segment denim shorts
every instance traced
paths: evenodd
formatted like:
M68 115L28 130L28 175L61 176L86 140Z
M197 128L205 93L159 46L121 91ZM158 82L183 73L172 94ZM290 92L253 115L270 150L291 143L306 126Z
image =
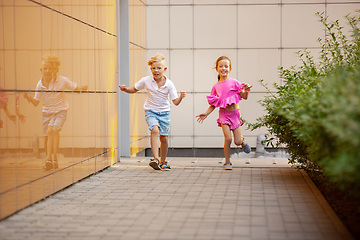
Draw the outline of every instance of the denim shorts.
M56 127L58 131L60 131L65 121L67 116L67 111L65 110L60 111L55 113L47 113L43 112L43 123L42 121L43 129L43 136L47 136L47 131L49 126L52 127Z
M145 110L145 116L148 127L150 131L155 127L153 126L158 126L160 135L164 136L168 136L169 135L170 125L170 111L159 112L155 112L151 110Z

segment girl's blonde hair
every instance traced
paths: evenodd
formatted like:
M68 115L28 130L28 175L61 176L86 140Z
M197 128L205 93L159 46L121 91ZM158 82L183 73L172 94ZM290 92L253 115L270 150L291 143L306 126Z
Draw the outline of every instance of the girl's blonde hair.
M162 63L166 64L164 55L160 54L155 55L153 58L152 56L148 62L148 64L150 67L153 63L158 62L164 62Z
M225 60L229 61L229 66L231 71L231 60L226 56L221 56L216 60L215 69L217 69L218 65L221 60ZM220 79L220 75L218 75L218 82Z

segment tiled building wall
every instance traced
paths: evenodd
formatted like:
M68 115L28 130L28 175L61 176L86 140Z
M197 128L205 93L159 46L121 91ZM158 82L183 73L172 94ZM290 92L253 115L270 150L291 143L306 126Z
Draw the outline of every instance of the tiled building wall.
M337 19L346 27L344 16L360 8L360 1L348 0L201 0L147 0L147 59L159 52L163 53L167 58L168 68L167 76L175 83L178 91L183 90L187 91L187 96L179 107L173 106L170 139L170 147L177 148L221 148L223 144L223 137L222 130L217 125L216 121L218 114L217 110L210 115L202 125L197 123L195 119L196 115L205 111L208 106L206 98L216 80L215 61L220 55L227 55L232 61L232 71L230 75L242 82L249 82L253 87L248 100L240 102L241 114L249 122L255 122L256 118L261 116L265 113L258 101L264 98L266 91L259 83L260 78L273 90L272 83L283 84L278 71L279 66L288 67L299 64L296 52L301 49L308 49L317 57L320 47L316 39L324 37L323 27L315 13L323 12L329 17L329 21ZM266 133L266 129L257 130L253 132L242 126L242 132L252 147L256 147L256 139L259 134Z

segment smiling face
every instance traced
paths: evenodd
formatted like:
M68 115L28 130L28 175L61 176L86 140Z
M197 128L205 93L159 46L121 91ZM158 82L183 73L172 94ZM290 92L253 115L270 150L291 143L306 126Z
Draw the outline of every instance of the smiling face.
M159 62L154 62L152 63L150 68L154 79L157 81L161 80L163 78L164 74L167 69L164 62L162 61L157 61Z
M43 75L43 79L44 77L46 81L47 80L52 79L54 70L53 64L48 62L43 62L41 67L40 70Z
M227 79L229 74L231 70L231 64L229 60L225 59L218 61L216 68L216 69L219 74L219 76L221 80L225 80Z

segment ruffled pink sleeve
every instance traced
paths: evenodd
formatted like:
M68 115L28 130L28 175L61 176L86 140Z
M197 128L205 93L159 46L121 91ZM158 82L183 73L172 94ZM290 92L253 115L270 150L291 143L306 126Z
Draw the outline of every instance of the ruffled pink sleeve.
M240 95L241 90L243 89L244 83L239 83L238 81L234 80L232 82L224 83L223 84L218 86L222 91L220 96L217 94L215 86L213 88L211 92L210 96L207 96L207 99L210 105L212 105L216 107L224 108L229 105L234 104L236 104L242 99Z
M7 104L8 100L8 97L5 91L4 92L2 87L0 87L0 108L4 108Z

